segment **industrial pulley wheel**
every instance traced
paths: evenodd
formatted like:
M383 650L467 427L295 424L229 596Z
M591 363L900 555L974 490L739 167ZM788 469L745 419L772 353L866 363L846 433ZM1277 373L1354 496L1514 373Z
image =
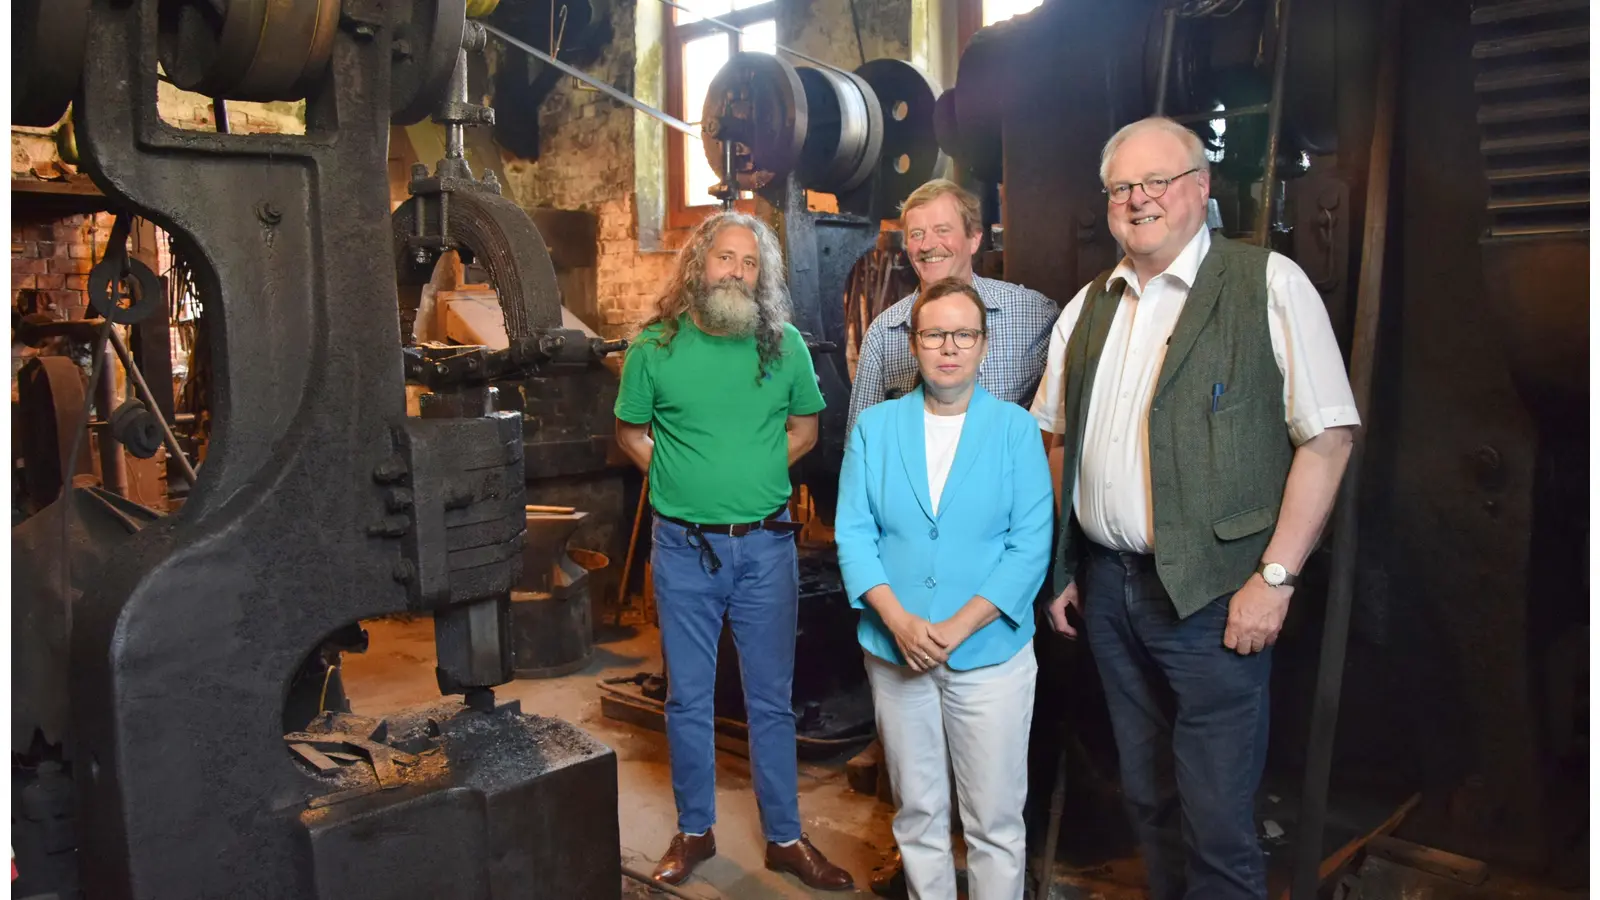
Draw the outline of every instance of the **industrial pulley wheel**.
M339 21L341 0L161 0L159 5L160 61L170 81L181 89L224 99L256 101L298 100L304 98L326 71Z
M880 187L884 201L896 208L915 189L938 174L947 161L936 139L934 115L939 88L922 70L907 62L891 59L880 59L867 62L855 71L871 88L882 108L883 134L879 165Z
M415 124L430 116L445 98L449 81L461 48L468 8L467 0L414 0L409 6L409 17L395 23L392 45L391 96L392 123L402 125ZM476 6L483 6L483 0L475 0Z
M994 29L984 29L975 34L961 55L956 84L939 96L935 110L935 132L940 148L979 181L1000 182L1003 172L1001 131L1006 98L1015 92L1015 86L1007 81L1013 69L1005 38Z
M883 114L876 96L866 82L854 74L825 68L800 67L797 71L805 92L808 115L798 175L804 186L819 192L840 193L856 188L869 177L878 161L883 139Z
M84 59L87 24L91 0L12 0L12 124L45 128L59 121L78 90Z
M713 172L727 184L725 141L733 144L733 176L740 190L758 190L798 169L809 123L807 95L798 72L789 62L767 53L742 52L734 55L713 78L705 99L701 127L704 150Z

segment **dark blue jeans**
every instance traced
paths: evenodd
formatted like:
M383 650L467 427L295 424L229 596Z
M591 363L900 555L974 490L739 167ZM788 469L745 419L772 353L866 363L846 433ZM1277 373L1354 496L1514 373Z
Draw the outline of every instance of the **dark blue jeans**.
M1181 621L1149 558L1094 548L1090 553L1082 596L1086 633L1104 688L1119 754L1122 786L1144 857L1153 900L1266 898L1265 863L1256 834L1253 803L1264 765L1267 741L1270 650L1243 657L1222 644L1231 595L1221 597Z
M666 713L672 779L681 832L704 833L715 822L714 694L718 645L725 614L730 623L739 659L748 720L750 757L763 828L768 841L787 842L801 837L798 800L795 716L791 704L798 607L797 549L793 533L759 530L741 537L705 533L692 543L685 527L657 518L653 527L652 571L669 685ZM707 541L721 564L715 572L698 542Z

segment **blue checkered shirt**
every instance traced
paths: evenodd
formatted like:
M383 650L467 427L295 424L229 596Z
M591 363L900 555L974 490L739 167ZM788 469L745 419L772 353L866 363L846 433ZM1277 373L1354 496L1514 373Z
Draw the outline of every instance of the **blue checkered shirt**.
M978 372L977 381L990 393L1003 401L1027 405L1033 399L1046 364L1052 327L1060 315L1060 307L1037 291L1009 283L974 275L971 281L987 308L988 353ZM909 295L887 308L870 324L862 343L850 399L847 430L848 436L861 412L877 403L904 395L917 385L917 365L910 348L910 315L917 295Z

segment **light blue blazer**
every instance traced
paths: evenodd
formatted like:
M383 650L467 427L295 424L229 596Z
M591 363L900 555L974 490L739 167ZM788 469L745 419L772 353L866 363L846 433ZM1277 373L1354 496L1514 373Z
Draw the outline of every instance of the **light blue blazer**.
M920 386L903 397L874 405L861 414L848 440L835 519L835 539L845 587L852 605L863 611L857 636L865 651L894 664L905 664L891 633L863 598L870 588L887 583L905 610L935 623L950 617L977 594L998 607L1001 616L969 637L951 655L947 664L961 671L1006 662L1031 640L1035 629L1033 605L1049 566L1053 534L1054 507L1048 465L1036 420L1020 406L999 400L976 385L936 517L931 512L925 445L923 392Z

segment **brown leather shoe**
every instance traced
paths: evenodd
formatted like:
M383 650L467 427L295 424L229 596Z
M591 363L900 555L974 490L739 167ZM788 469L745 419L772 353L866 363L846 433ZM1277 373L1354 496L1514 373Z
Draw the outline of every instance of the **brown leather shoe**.
M715 855L716 851L714 836L709 828L705 834L698 837L679 832L675 835L653 873L653 878L668 884L677 885L684 881L698 864Z
M796 876L806 885L814 889L834 891L850 890L854 887L853 878L848 872L830 863L803 835L794 845L784 846L771 842L767 844L765 863L768 869L787 872Z

